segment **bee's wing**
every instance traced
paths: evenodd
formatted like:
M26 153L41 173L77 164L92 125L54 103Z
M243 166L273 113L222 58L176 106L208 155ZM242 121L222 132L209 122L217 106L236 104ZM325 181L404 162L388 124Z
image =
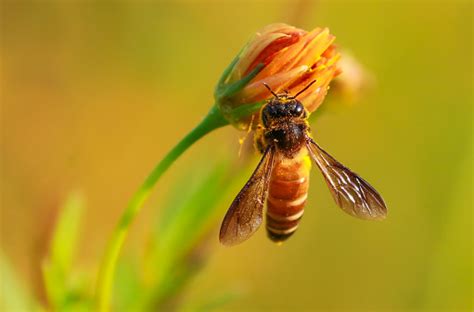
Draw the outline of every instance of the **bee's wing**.
M251 177L236 197L227 212L222 223L219 237L222 244L230 246L238 244L248 239L259 227L262 222L262 218L264 202L267 195L270 176L273 168L274 154L274 148L268 147L264 153L261 160Z
M371 185L349 169L340 163L316 144L312 139L308 138L306 145L311 156L321 171L337 205L350 215L363 219L371 220L384 219L387 213L387 208L381 196Z

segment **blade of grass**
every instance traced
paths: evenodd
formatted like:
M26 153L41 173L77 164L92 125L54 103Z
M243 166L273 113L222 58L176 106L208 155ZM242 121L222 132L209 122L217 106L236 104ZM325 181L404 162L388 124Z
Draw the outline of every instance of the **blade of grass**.
M68 278L71 272L71 266L75 251L79 234L80 221L84 208L84 200L81 194L76 192L71 194L67 199L63 207L60 212L52 238L49 254L43 263L42 270L48 299L51 305L56 309L61 309L70 299L72 295L72 291L69 287L69 283Z
M22 283L17 274L3 253L4 252L0 252L0 304L0 311L10 312L23 311L38 311L42 310L38 303L34 300Z
M140 277L141 266L137 259L128 257L124 257L124 259L118 263L116 281L116 286L114 292L114 297L116 301L116 304L120 311L138 311L137 307L142 300L144 289L143 291L144 286Z

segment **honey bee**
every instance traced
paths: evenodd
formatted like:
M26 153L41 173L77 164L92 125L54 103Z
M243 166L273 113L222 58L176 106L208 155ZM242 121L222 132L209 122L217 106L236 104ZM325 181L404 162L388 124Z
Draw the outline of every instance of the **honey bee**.
M294 96L288 93L275 94L266 83L265 86L274 96L260 110L261 127L256 130L255 138L256 146L263 155L251 177L233 201L225 216L221 226L219 239L222 244L230 246L238 244L246 240L257 231L262 222L264 202L267 201L266 226L268 236L273 242L281 243L291 236L296 230L303 214L308 192L311 158L323 175L337 205L348 214L362 219L373 220L385 219L387 208L380 194L368 183L351 170L340 163L325 151L311 138L309 125L307 120L308 114L301 102L295 98L310 87L315 80Z

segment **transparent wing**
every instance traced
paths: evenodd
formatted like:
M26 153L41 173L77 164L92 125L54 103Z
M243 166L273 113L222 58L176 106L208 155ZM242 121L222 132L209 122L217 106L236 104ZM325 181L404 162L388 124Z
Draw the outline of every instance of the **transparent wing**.
M336 160L321 148L312 139L308 138L306 145L311 156L321 171L326 181L336 203L340 207L346 212L353 216L364 219L371 220L385 219L387 212L387 208L381 196L371 185L349 169Z
M248 181L236 197L227 212L222 223L219 237L222 244L230 246L238 244L248 239L259 227L262 222L262 218L264 202L267 195L269 180L273 168L274 150L272 147L268 147L257 167Z

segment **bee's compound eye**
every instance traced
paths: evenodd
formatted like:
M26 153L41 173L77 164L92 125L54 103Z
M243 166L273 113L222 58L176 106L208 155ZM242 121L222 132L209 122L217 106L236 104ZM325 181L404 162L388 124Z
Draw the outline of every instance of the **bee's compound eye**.
M263 125L266 127L268 126L268 118L266 112L264 111L266 110L262 111L262 117L261 115Z
M295 113L297 116L301 116L304 112L304 108L302 104L298 102L297 102L295 106Z
M304 107L301 103L296 101L296 102L291 104L291 115L295 117L303 117L305 113Z
M265 127L267 127L269 122L272 118L274 114L274 110L272 106L268 105L264 107L262 111L262 122Z
M267 115L268 119L280 117L280 113L281 114L279 105L267 105L264 110L264 113Z

